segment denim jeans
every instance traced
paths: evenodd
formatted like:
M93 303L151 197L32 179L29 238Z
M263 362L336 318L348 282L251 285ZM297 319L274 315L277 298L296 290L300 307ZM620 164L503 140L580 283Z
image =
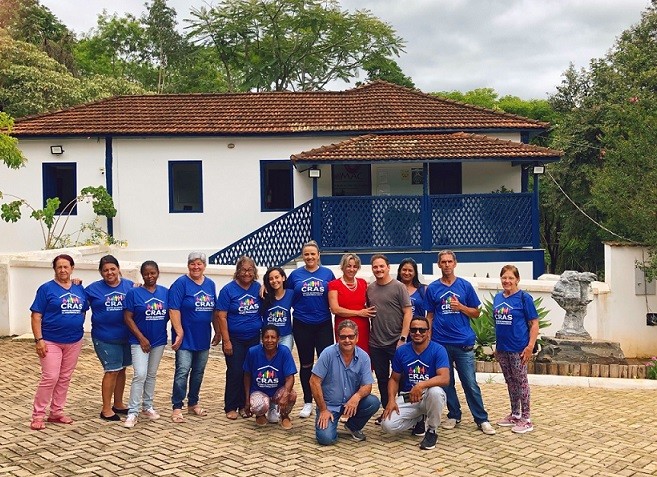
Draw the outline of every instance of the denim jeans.
M234 353L230 356L225 356L226 366L225 399L224 412L234 411L238 409L244 408L246 398L244 388L244 374L243 367L248 349L253 346L259 344L259 335L257 335L249 340L230 339Z
M176 352L175 359L175 368L172 393L172 401L173 409L182 409L186 393L188 404L190 408L198 404L201 385L209 354L209 349L196 351L178 349ZM189 380L189 393L187 394L188 385Z
M132 345L131 346L132 361L134 372L130 390L129 407L129 414L139 414L140 410L144 410L153 408L153 400L155 388L157 371L164 351L165 346L163 345L152 348L149 353L144 353L140 345Z
M360 401L355 415L348 419L345 425L348 429L355 430L361 430L367 422L379 409L381 405L379 398L374 395L370 394ZM315 423L316 436L317 442L321 445L330 445L336 442L338 437L337 430L339 419L343 411L343 407L337 412L331 411L333 415L333 420L328 422L327 429L320 429L318 425L319 411L317 408Z
M473 350L465 351L462 346L443 344L447 351L450 364L450 384L444 388L446 396L448 411L448 418L461 420L462 415L460 403L458 399L455 387L454 368L458 373L468 406L477 424L488 421L488 415L484 407L480 389L476 381L475 366L475 356Z

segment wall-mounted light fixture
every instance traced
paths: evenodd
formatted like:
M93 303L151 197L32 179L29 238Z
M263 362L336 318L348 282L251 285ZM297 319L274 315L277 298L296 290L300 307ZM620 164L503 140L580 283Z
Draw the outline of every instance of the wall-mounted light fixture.
M320 178L321 176L321 170L319 169L310 169L309 168L308 173L309 178Z
M533 169L533 174L544 174L545 170L545 166L541 165L539 166L534 166Z
M228 143L227 146L227 148L232 149L236 146L235 145L234 143Z
M64 150L62 146L61 145L58 145L54 146L50 146L50 148L51 154L56 155L60 155L64 153Z

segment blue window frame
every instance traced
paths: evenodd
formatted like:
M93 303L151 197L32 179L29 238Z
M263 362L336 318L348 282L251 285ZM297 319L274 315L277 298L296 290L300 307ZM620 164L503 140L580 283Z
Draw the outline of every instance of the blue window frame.
M43 205L45 208L47 199L56 197L60 199L60 204L56 212L57 214L61 214L65 207L77 197L76 163L42 163L42 170L43 196ZM77 204L76 202L70 210L70 215L77 215Z
M202 161L169 161L169 213L203 213L203 208L202 165Z
M293 186L292 165L289 160L264 160L260 162L261 184L261 211L287 211L293 209L294 205Z

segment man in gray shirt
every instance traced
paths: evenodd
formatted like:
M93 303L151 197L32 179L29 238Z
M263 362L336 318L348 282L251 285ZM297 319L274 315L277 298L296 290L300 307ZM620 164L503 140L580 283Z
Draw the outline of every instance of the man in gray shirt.
M388 384L390 373L390 365L397 348L406 342L412 316L411 300L406 287L400 282L391 277L389 261L385 255L375 253L371 260L372 272L377 280L368 286L367 293L367 300L368 306L376 306L376 315L371 319L370 344L370 356L376 377L382 405L386 406L388 402ZM380 425L381 416L375 422Z

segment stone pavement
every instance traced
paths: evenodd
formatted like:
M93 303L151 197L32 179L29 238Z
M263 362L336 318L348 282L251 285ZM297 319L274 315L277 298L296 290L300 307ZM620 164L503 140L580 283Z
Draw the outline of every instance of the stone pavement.
M0 475L31 476L108 476L113 475L240 476L263 475L293 476L304 475L415 476L640 476L657 475L657 427L655 423L657 396L654 390L619 390L540 386L531 387L535 432L521 436L501 428L496 436L486 436L477 430L466 407L463 422L453 431L440 430L436 450L419 451L419 439L411 436L395 437L385 435L371 422L366 426L367 442L354 442L348 434L342 434L337 445L326 448L315 444L313 421L294 418L294 429L288 432L275 425L258 428L253 420L227 421L222 410L224 361L217 354L208 362L201 400L210 413L206 418L187 416L186 423L173 425L169 419L173 359L170 353L162 359L156 392L156 404L163 417L157 421L141 420L133 430L99 419L101 368L91 348L85 346L71 384L67 412L76 422L71 426L51 424L42 432L29 430L31 403L39 375L39 369L33 344L0 339L0 471ZM506 389L503 384L485 383L481 388L492 422L508 413Z

